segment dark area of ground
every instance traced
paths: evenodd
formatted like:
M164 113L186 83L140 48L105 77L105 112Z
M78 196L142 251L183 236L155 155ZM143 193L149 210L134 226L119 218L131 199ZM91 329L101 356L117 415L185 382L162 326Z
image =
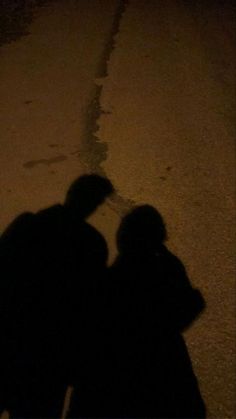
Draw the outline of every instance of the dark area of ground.
M14 41L20 37L28 34L28 27L33 18L35 13L38 6L42 7L47 5L51 0L0 0L0 46L7 43Z

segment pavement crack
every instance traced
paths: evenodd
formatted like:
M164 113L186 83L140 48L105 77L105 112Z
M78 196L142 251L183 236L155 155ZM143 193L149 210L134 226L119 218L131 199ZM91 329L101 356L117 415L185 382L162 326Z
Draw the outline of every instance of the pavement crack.
M82 148L80 156L85 164L92 172L101 173L102 169L101 164L107 157L107 150L108 148L106 143L100 141L96 134L99 128L98 122L97 122L100 116L103 112L101 108L100 102L100 98L102 86L95 86L93 98L89 104L87 108L85 125L84 136L82 143Z
M84 134L82 142L82 147L78 156L79 158L84 164L89 172L93 172L103 176L108 177L101 164L107 159L108 151L108 146L106 142L101 141L97 134L99 127L99 120L102 114L111 114L101 107L101 98L103 86L102 79L108 76L108 63L112 53L115 48L116 39L115 39L120 29L120 23L127 6L129 0L121 0L114 15L113 24L108 39L101 57L96 76L99 80L95 80L92 98L87 108ZM119 195L118 191L116 191L108 201L109 207L121 216L122 216L134 206L134 202L130 200L126 199Z
M60 156L52 157L54 158L44 159L32 160L24 163L23 166L24 167L28 169L31 169L38 165L44 165L49 166L53 164L59 163L63 161L67 160L67 156L63 155L58 155Z
M97 72L96 77L99 78L107 77L108 75L108 64L110 57L112 53L115 48L116 38L116 36L119 32L120 28L120 24L124 13L125 13L129 0L120 0L116 12L115 12L112 26L109 37L108 36L108 41L105 46L102 54L100 59L100 63L99 63Z

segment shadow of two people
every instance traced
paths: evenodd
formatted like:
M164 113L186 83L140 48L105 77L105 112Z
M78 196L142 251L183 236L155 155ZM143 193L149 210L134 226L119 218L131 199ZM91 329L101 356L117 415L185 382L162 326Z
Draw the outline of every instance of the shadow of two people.
M111 268L107 268L108 249L104 238L97 230L86 222L86 218L114 191L109 180L97 175L85 175L76 180L69 189L64 205L58 204L34 214L26 213L19 216L4 232L0 240L1 260L1 285L3 345L3 367L2 404L12 412L13 417L59 417L66 386L71 383L75 388L75 395L72 403L70 417L205 417L205 408L182 334L204 307L204 301L199 291L192 288L182 263L164 247L167 232L161 216L154 208L147 205L135 208L123 219L117 235L119 255Z

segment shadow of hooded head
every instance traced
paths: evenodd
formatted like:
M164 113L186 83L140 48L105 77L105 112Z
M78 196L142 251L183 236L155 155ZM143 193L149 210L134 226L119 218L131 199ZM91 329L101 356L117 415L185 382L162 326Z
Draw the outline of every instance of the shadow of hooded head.
M89 175L84 175L75 180L70 187L67 193L65 201L65 206L70 212L78 217L86 218L94 212L98 206L102 204L105 200L113 191L113 187L110 181L106 178L96 174L91 174Z
M149 205L143 205L135 208L123 219L119 228L117 236L117 244L120 254L135 253L139 253L143 254L148 253L155 253L163 244L167 237L166 228L161 214L153 207Z

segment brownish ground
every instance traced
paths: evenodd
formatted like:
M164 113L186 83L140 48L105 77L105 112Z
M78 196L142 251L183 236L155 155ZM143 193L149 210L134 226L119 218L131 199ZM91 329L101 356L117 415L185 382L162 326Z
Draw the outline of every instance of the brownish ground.
M235 418L235 161L235 7L232 1L131 0L127 3L107 0L82 2L69 0L50 3L47 7L39 9L29 28L30 34L10 44L3 45L0 50L1 143L0 158L1 169L0 184L0 225L1 231L21 211L41 208L63 200L66 189L75 177L85 172L95 171L106 174L114 184L117 194L113 200L101 208L91 220L104 234L108 241L112 260L115 254L114 236L121 216L132 203L150 203L158 208L164 217L169 234L169 246L184 261L193 284L201 289L207 302L206 312L187 333L186 338L210 418Z

